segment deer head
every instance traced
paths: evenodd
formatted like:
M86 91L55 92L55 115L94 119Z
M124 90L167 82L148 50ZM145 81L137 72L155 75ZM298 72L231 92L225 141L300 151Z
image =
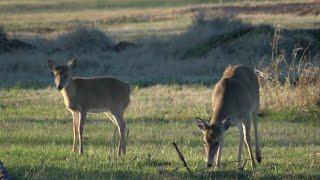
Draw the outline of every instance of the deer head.
M75 68L77 63L76 59L71 59L67 64L61 65L56 65L52 60L48 60L48 65L50 69L50 70L53 74L54 75L55 83L56 86L59 91L63 89L68 82L70 81L71 77L71 71Z

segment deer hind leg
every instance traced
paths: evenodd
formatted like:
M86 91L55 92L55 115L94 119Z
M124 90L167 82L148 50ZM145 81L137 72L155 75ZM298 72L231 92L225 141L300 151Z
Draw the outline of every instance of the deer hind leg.
M80 112L80 119L79 117L80 122L79 120L78 130L79 134L78 132L79 138L79 154L82 154L83 152L83 145L82 140L84 128L84 124L86 119L87 112Z
M262 160L261 155L261 151L259 146L259 142L258 133L257 127L258 113L253 113L253 120L252 118L254 127L255 143L255 148L256 158L258 163L261 163Z
M73 142L72 151L75 152L76 150L77 136L79 133L78 129L79 125L79 121L80 121L79 117L79 113L77 112L72 112L73 120Z
M247 146L248 151L251 162L252 167L254 168L256 166L252 152L251 144L250 135L250 121L246 121L248 122L245 122L242 124L243 128L244 140Z
M125 140L126 124L123 118L123 117L122 113L113 113L113 116L116 121L117 125L120 138L119 140L118 151L118 156L125 155L126 153L126 145Z
M118 126L118 124L114 116L110 114L108 113L110 112L105 112L105 113L109 119L109 121L110 119L112 123L116 126Z
M243 134L243 130L241 126L241 124L238 125L239 133L239 141L238 156L238 167L239 169L242 168L242 160L241 162L242 157L243 145L244 138Z

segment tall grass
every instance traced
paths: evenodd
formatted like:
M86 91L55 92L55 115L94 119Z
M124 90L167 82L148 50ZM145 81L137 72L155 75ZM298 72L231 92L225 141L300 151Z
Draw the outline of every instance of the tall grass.
M308 48L303 49L299 46L293 49L290 58L286 58L285 50L279 49L278 45L281 39L281 31L280 27L277 27L274 32L274 37L272 43L272 55L268 65L261 67L260 78L262 105L262 109L268 109L281 110L285 108L296 108L305 110L318 105L320 98L320 70L319 57L317 56L312 59L308 56Z
M21 50L0 54L0 157L14 179L176 179L272 179L276 178L293 179L316 179L320 176L319 171L320 160L319 149L320 141L319 132L319 57L308 53L310 49L293 42L297 36L300 41L305 34L300 34L295 31L276 29L274 34L256 31L223 44L216 48L206 47L209 53L204 56L182 60L180 56L186 49L206 45L208 39L248 25L232 17L228 20L200 18L189 27L172 36L145 38L146 32L151 31L155 22L149 22L154 12L150 11L141 32L133 31L143 38L135 41L139 46L119 53L107 51L101 47L113 44L114 36L99 29L72 29L68 32L59 32L49 35L30 36L16 37L25 40L39 48L35 50ZM220 171L201 171L205 163L201 140L201 134L194 123L195 117L211 118L211 95L214 84L228 64L245 64L255 68L260 72L261 96L261 110L268 113L258 122L263 161L255 170L246 165L245 171L238 171L235 164L229 163ZM125 158L113 159L115 142L114 127L104 114L89 114L84 137L85 155L79 156L71 152L72 136L71 115L65 108L62 98L56 90L49 86L53 80L48 71L47 62L49 58L61 63L66 62L71 55L79 59L78 71L74 73L81 76L112 75L131 82L132 88L131 103L125 113L125 117L130 133L128 140L128 153ZM10 25L13 30L30 28L35 32L40 25L46 29L51 22L69 27L70 23L79 24L78 18L86 15L85 20L100 19L119 19L114 11L96 15L96 11L70 11L80 7L74 7L73 0L66 4L68 12L59 12L63 1L41 3L37 0L25 1L0 2L0 9L8 9L9 13L0 17ZM231 129L226 136L222 162L236 160L236 151L239 141L236 129ZM183 167L170 143L176 140L190 167L196 172L190 176ZM121 14L126 17L136 14L127 21L145 19L138 10L121 10ZM25 13L29 7L45 7L48 4L51 13L40 13L44 8ZM16 4L24 3L19 15L13 15L10 10L20 11ZM172 21L167 31L177 28L176 21ZM134 2L125 0L116 3L124 3L123 7ZM171 1L177 4L188 1ZM148 2L141 0L139 6ZM159 10L158 15L168 11ZM115 30L123 29L126 24ZM124 30L125 34L133 32ZM154 5L161 2L157 0Z

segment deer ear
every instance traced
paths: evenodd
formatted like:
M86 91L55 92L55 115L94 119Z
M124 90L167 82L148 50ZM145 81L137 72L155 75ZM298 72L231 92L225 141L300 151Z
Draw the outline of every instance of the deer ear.
M48 65L51 72L53 72L53 71L55 67L55 63L50 59L48 61Z
M198 118L196 118L196 123L199 129L203 131L209 129L210 127L211 126L202 119Z
M71 60L70 60L67 65L70 69L74 69L75 68L77 64L77 60L75 58Z
M223 130L228 130L231 125L235 124L236 120L234 117L228 117L222 121L222 127L225 129Z

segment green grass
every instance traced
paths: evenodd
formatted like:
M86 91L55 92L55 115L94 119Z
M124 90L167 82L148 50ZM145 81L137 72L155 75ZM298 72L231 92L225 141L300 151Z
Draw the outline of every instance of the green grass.
M104 114L92 114L88 116L85 131L84 145L85 151L84 155L80 156L71 152L72 137L71 116L64 107L61 97L56 90L50 88L34 90L30 89L2 89L0 95L1 102L0 111L0 156L9 171L15 179L91 179L128 178L132 179L151 178L269 178L319 178L320 158L319 116L320 112L319 108L310 108L312 113L304 111L285 109L281 111L269 110L266 117L259 119L259 134L261 138L263 161L254 171L248 164L243 172L238 171L235 163L227 163L222 170L217 172L211 171L201 171L205 164L202 143L202 134L198 130L194 122L195 117L210 118L210 99L211 87L170 85L172 86L154 86L146 88L135 88L131 97L132 101L126 113L125 119L130 130L128 141L127 155L123 158L116 159L113 152L114 138L119 138L114 135L115 128ZM237 130L233 127L227 134L222 160L224 162L236 160L236 151L238 143ZM180 162L172 145L173 140L177 142L188 163L195 173L190 176ZM160 175L156 169L163 168L164 172ZM248 157L244 150L244 158Z
M145 0L95 1L74 1L6 0L0 2L0 23L8 33L14 37L28 39L43 49L50 48L61 31L69 30L82 25L91 27L107 32L107 36L114 40L133 40L143 47L118 53L102 52L65 52L49 55L44 52L27 52L21 51L1 54L0 81L0 158L14 179L160 179L164 178L173 179L202 179L275 178L316 179L320 178L320 110L316 103L318 99L319 83L298 88L293 86L261 87L261 106L264 117L259 119L259 133L261 141L263 162L256 169L252 169L248 162L244 171L238 171L236 163L227 163L237 159L238 131L232 127L227 134L222 159L226 164L220 171L203 171L205 159L201 132L197 129L194 119L198 117L209 119L211 114L211 95L213 84L221 75L225 65L241 63L250 64L261 59L267 59L270 52L262 45L270 43L269 37L256 36L251 32L246 37L221 48L210 49L212 42L195 47L191 54L196 54L202 51L210 54L206 57L182 61L177 56L194 45L205 42L221 30L232 29L236 24L219 23L197 29L193 25L197 13L189 10L203 4L197 12L205 12L208 19L225 15L204 10L205 6L219 2L219 0L159 0L149 1ZM79 56L79 75L100 75L109 74L125 79L138 86L132 88L131 102L125 115L129 132L127 155L119 159L114 156L114 148L118 137L114 134L115 128L104 114L90 114L86 123L84 142L85 153L81 156L71 152L72 136L71 116L64 106L61 95L54 89L47 87L52 78L47 71L46 59L52 58L61 62L74 55ZM251 14L241 12L234 17L253 24L280 24L285 28L297 29L308 28L319 29L318 16L303 16L261 13ZM172 145L173 140L177 142L194 174L187 174ZM226 2L244 2L239 0L222 0ZM239 7L248 4L234 3ZM244 149L244 159L249 157ZM73 39L87 35L80 34ZM186 85L186 81L193 84ZM157 171L163 169L161 174Z
M123 0L117 1L113 0L105 2L100 0L94 1L86 1L82 0L78 1L67 1L63 0L55 1L0 1L0 26L3 26L6 31L13 32L18 32L47 33L59 31L65 31L80 26L88 26L98 28L109 33L114 36L119 36L123 39L128 38L137 39L147 36L145 30L153 31L147 34L152 37L152 35L170 34L173 32L180 33L187 29L195 14L208 11L207 6L212 6L227 3L231 5L242 7L249 4L274 3L275 5L280 2L308 2L310 1L293 0L295 1L277 0L216 0L212 1L206 0L164 0L156 0L152 1L148 0L134 0L136 1ZM318 18L315 16L303 16L276 14L270 14L262 12L257 12L252 14L240 11L234 16L255 24L280 24L284 27L287 27L295 29L300 28L319 28ZM216 16L222 15L216 8L211 11ZM195 7L199 7L194 10L187 11ZM128 37L127 33L135 33ZM144 30L140 30L141 26L143 26ZM124 28L127 32L121 32Z

